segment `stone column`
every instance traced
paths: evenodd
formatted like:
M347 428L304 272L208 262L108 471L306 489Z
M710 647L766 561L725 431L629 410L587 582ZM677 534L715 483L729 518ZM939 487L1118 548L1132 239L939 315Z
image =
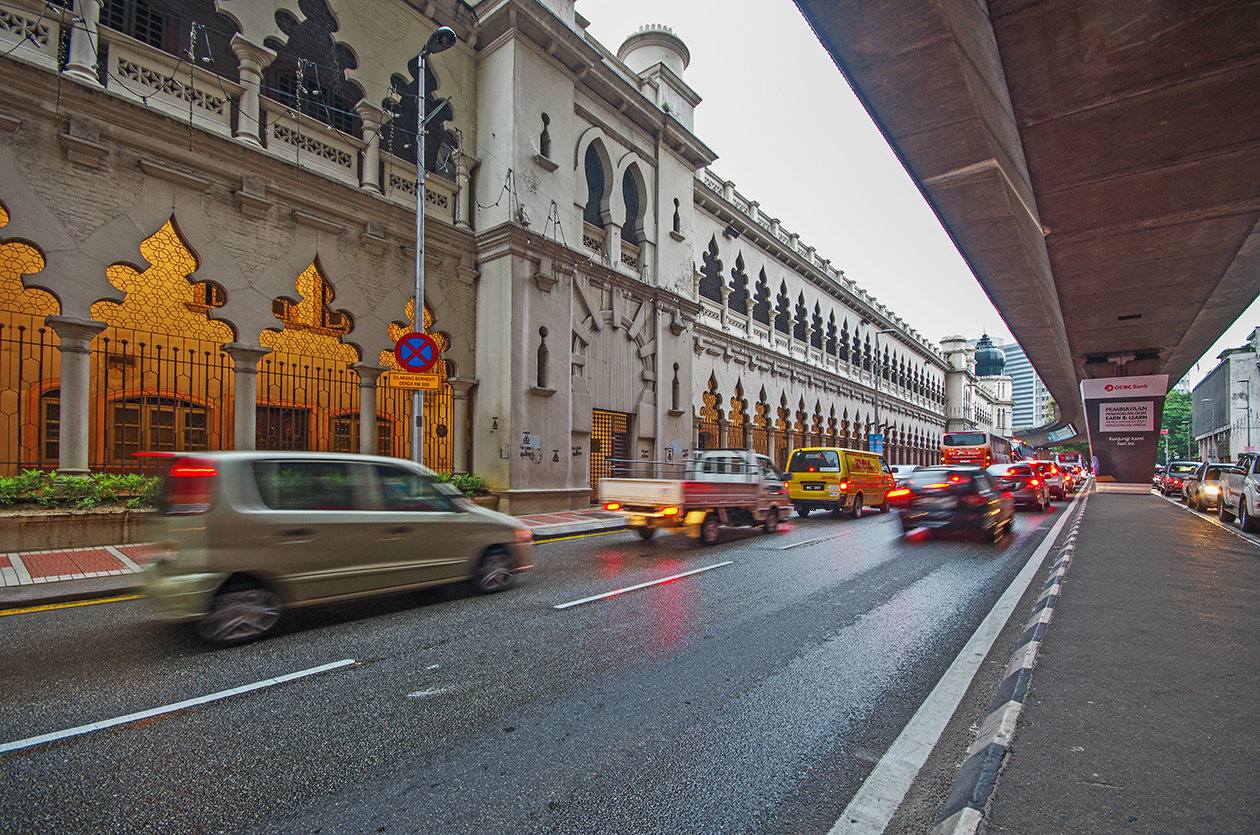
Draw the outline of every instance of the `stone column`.
M457 186L455 222L457 227L464 229L471 229L471 197L470 193L471 183L470 179L471 171L468 157L462 152L456 155L456 180Z
M95 336L107 327L107 323L86 319L51 315L46 317L46 322L60 338L60 421L58 474L69 476L85 476L89 474L91 396L90 391L90 345Z
M454 473L467 473L469 460L469 440L472 436L470 421L469 399L471 391L477 384L477 380L465 378L453 378L447 381L452 386L453 398L452 432L453 468Z
M237 126L234 133L235 138L260 147L262 143L260 96L262 71L273 62L276 56L275 51L251 42L237 33L232 39L230 45L239 62L239 77L243 89L239 103Z
M80 0L77 4L79 13L78 18L71 28L68 58L64 73L77 81L97 88L101 87L97 74L97 56L99 43L98 20L102 3L98 0Z
M379 378L387 369L380 366L359 362L350 366L359 376L360 397L359 404L359 453L373 455L377 454L377 428L376 424L377 408L377 383Z
M258 360L270 353L272 349L238 343L228 343L223 346L224 350L234 360L233 439L233 448L237 450L252 450L256 448L257 388L256 377Z
M729 420L724 417L720 417L717 423L718 429L717 448L724 449L729 447Z
M380 181L380 134L382 111L379 107L375 107L366 100L361 100L355 107L355 111L362 121L362 133L366 140L366 145L363 151L363 168L360 180L361 189L379 194L382 192Z

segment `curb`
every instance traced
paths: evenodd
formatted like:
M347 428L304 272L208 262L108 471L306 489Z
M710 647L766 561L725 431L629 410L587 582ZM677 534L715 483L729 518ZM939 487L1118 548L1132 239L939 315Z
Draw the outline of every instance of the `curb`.
M1039 649L1054 613L1055 605L1061 593L1063 580L1070 565L1077 536L1088 500L1088 495L1081 505L1060 550L1059 559L1044 586L1033 613L1009 662L1005 676L977 738L970 748L944 808L930 835L975 835L987 815L988 808L1013 741Z
M19 609L34 606L49 605L144 593L143 583L137 582L138 574L129 576L68 581L11 587L0 589L0 614L4 614L6 610Z

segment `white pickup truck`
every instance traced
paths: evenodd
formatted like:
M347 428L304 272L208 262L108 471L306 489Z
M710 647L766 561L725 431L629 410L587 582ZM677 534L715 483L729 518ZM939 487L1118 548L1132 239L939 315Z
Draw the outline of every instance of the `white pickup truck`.
M1220 475L1220 487L1219 516L1222 522L1229 523L1237 517L1241 529L1250 533L1260 532L1260 453L1243 453L1232 466L1223 463Z
M604 478L599 481L598 494L600 504L606 509L620 512L643 539L650 539L657 529L686 533L706 545L717 543L721 525L761 525L767 533L773 532L790 510L792 503L783 475L768 457L746 450L703 450L681 464L641 461L610 461L614 473L630 476Z

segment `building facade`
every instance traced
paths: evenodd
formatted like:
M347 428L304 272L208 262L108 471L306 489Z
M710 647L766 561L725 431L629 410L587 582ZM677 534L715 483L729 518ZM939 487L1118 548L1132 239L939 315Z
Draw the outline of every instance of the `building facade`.
M980 339L970 343L961 336L947 337L942 343L942 349L950 368L947 377L947 432L979 430L996 434L1009 439L1013 436L1013 420L1012 378L1004 372L1005 355L985 333Z
M1234 461L1242 452L1253 452L1260 444L1260 427L1254 425L1260 414L1252 413L1251 396L1253 389L1260 395L1260 365L1257 359L1257 350L1260 346L1260 329L1252 331L1244 345L1224 351L1218 356L1218 364L1192 391L1192 436L1196 441L1199 460Z
M1012 378L1012 398L1014 402L1012 425L1016 433L1045 425L1050 422L1048 411L1050 398L1048 390L1028 359L1021 346L1016 343L1003 344L997 345L1004 353L1006 358L1005 373Z
M419 325L441 349L436 388L423 394L423 461L438 471L477 472L512 512L583 507L616 459L678 460L697 448L745 445L784 459L791 447L813 442L863 447L878 427L890 462L935 462L945 424L948 363L935 346L708 168L716 156L693 132L692 114L701 97L683 80L690 55L666 28L646 27L612 52L588 36L571 0L437 0L419 7L398 1L82 0L73 14L40 3L4 0L0 44L0 291L0 463L7 474L34 467L67 473L152 470L151 453L240 448L362 450L411 458L412 399L392 350L397 339L415 327L414 284L421 265L425 283ZM456 31L457 45L418 66L416 48L443 24ZM418 194L426 211L423 231L416 228Z

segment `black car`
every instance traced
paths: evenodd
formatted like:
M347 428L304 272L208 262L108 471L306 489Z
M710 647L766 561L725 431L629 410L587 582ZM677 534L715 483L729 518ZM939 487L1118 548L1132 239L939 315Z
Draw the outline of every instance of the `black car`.
M1045 511L1051 504L1050 486L1029 462L1017 462L1010 464L995 464L988 467L987 471L998 483L1000 487L1011 492L1017 506L1024 505L1032 507L1039 511Z
M983 468L960 466L926 468L915 471L902 486L889 493L889 498L896 503L903 531L907 533L918 528L967 531L979 534L996 542L1012 531L1014 518L1014 497Z

